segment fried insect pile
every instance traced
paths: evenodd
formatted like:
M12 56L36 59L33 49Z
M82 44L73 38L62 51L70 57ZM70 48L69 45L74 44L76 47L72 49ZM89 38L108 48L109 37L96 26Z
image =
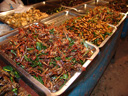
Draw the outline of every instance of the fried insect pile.
M14 76L9 73L5 71L0 67L0 96L29 96L28 92L26 91L21 87L20 86L16 81L15 82Z
M12 59L20 66L33 76L53 92L57 91L58 90L73 76L74 72L82 70L82 66L87 59L93 54L94 50L89 46L85 43L83 39L81 39L76 35L74 33L68 32L64 26L59 26L61 27L57 28L52 25L48 26L44 26L43 24L40 24L36 25L32 25L30 26L26 29L20 29L19 34L18 34L11 39L8 43L1 46L2 51L5 53Z
M84 16L75 17L66 21L63 25L64 26L66 26L67 30L70 30L68 31L73 32L79 36L83 39L93 43L94 44L98 46L110 35L111 35L113 28L111 27L106 23L102 21L97 19L97 18L92 17L88 15Z
M99 20L101 20L110 24L116 25L120 22L123 17L122 13L121 15L120 12L114 10L109 8L110 7L102 6L97 6L99 7L95 7L94 9L89 10L88 14L89 16L97 18Z
M124 12L125 14L128 10L128 1L126 0L112 0L108 2L110 3L106 5L108 6L108 7L117 11Z

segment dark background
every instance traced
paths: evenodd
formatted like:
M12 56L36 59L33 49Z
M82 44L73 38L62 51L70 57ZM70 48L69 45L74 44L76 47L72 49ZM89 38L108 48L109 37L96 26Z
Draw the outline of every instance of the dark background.
M45 1L46 0L23 0L21 1L25 4L23 5L28 5L37 3Z

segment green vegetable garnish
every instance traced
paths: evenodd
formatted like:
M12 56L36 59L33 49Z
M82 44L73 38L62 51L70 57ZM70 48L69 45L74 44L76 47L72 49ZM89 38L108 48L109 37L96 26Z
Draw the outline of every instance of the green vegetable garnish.
M3 70L9 72L9 71L13 71L13 68L10 66L7 66L3 67Z
M40 42L36 42L36 47L39 51L43 49L44 49L44 50L48 48L45 46Z
M55 60L61 60L61 57L55 57Z
M38 80L40 83L44 84L44 83L41 76L36 77L34 74L34 78Z
M11 50L11 54L12 52L16 57L16 54L14 50Z
M49 31L51 33L49 34L54 34L54 28Z
M12 91L17 95L18 92L16 91L18 91L17 88L12 89Z
M28 51L33 50L35 49L33 48L27 48Z

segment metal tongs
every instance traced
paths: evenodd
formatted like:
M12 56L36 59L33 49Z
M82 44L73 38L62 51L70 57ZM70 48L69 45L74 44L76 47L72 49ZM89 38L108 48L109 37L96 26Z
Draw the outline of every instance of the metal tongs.
M66 8L71 9L79 13L85 13L85 11L83 10L78 10L77 8L65 6L63 5L60 6Z

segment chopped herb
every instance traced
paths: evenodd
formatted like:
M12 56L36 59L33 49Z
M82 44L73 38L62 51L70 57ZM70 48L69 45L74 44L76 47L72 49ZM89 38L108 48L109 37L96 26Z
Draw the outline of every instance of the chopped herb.
M26 61L31 61L30 57L29 59L25 54L24 57Z
M67 57L64 59L68 60L73 56L69 56L71 57Z
M3 67L3 70L9 72L9 71L13 71L13 68L10 66L7 66Z
M18 91L17 88L15 88L11 90L15 93L16 96L18 92L16 91Z
M68 79L68 74L63 74L63 79Z
M70 42L69 46L72 46L74 44L74 40L68 37L68 39Z
M21 65L20 65L22 69L23 68L24 70L25 66Z
M16 78L20 78L19 73L16 71L14 71L14 75Z
M81 19L81 17L76 18L79 19Z
M18 65L22 63L18 62L16 64Z
M40 42L36 42L36 47L39 51L43 49L44 49L44 50L48 48L45 46Z
M20 77L17 71L16 71L10 66L5 66L4 65L3 70L9 72L12 76L13 74L16 78L20 78ZM11 81L11 78L10 79Z
M11 50L11 54L12 52L16 57L16 54L14 50Z
M40 62L38 62L38 64L41 68L42 67L42 63Z
M54 80L58 77L54 76L53 75L52 80Z
M13 77L10 77L11 82L13 82Z
M39 81L40 83L44 84L44 83L41 76L38 76L38 77L34 75L33 77Z
M80 60L80 62L83 66L84 63L83 60Z
M35 49L33 48L27 48L28 51L33 50Z
M51 67L52 63L55 67L56 65L56 61L53 61L53 58L50 63L49 63Z
M106 32L105 35L110 35L111 33Z
M76 59L74 57L72 60L73 63L76 63Z
M51 33L49 34L54 34L54 28L49 31Z
M55 60L61 60L61 57L55 57Z

